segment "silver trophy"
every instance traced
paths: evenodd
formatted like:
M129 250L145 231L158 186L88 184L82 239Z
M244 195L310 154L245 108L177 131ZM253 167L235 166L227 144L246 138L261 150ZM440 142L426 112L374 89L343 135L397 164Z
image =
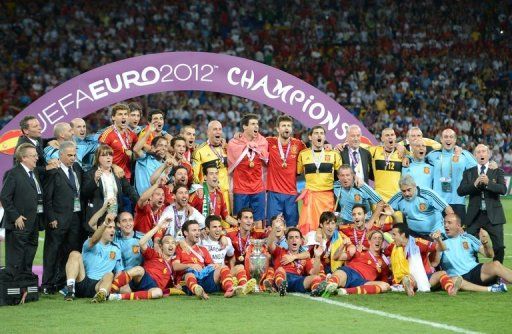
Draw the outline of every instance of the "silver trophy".
M251 277L255 279L257 283L256 285L255 292L260 292L259 285L261 278L264 273L266 269L267 263L267 257L263 254L262 250L262 246L265 244L265 240L259 239L251 239L250 242L253 247L253 249L249 258L249 264L250 268L249 269Z

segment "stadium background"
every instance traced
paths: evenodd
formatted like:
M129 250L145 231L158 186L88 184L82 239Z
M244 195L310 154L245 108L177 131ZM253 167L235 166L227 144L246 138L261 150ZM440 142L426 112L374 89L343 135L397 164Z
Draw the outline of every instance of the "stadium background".
M392 126L402 138L411 126L419 126L426 137L437 139L441 129L450 126L456 130L460 145L468 150L481 142L489 144L493 151L493 158L508 173L512 173L512 72L511 3L504 1L470 1L446 3L442 1L417 1L406 3L395 1L175 1L146 1L33 1L29 2L3 1L0 5L0 128L37 98L68 79L104 64L138 55L168 51L205 51L228 54L255 60L279 68L308 82L331 96L359 119L378 137L381 129ZM261 115L263 134L270 134L278 110L233 96L201 92L171 92L136 98L146 109L159 108L167 112L167 130L175 134L184 124L194 123L198 128L198 140L203 141L207 122L213 118L223 121L225 136L229 139L237 129L241 113L255 112ZM350 302L375 308L387 303L399 313L434 319L484 331L505 332L507 317L504 311L508 296L492 296L463 293L456 301L437 294L422 296L413 302L396 295L350 298ZM18 309L0 310L0 318L13 332L26 328L24 310L41 322L40 330L53 326L58 331L66 331L66 311L59 298ZM111 328L105 319L111 318L84 304L73 305L74 311L86 312L85 324L95 325L99 316L104 328L129 329L123 324ZM104 110L88 117L89 132L101 128L108 122L108 113ZM216 307L227 308L220 298L209 306L193 306L194 300L180 301L180 307L187 304L193 310L214 311ZM311 331L321 318L313 321L282 320L291 327ZM113 313L134 312L143 306L123 304L110 307ZM176 306L174 300L140 304L146 307ZM251 310L250 302L238 301L227 309ZM265 308L272 309L273 298L258 296L255 302L266 301ZM354 328L378 329L364 321L356 322ZM475 305L485 305L474 320L467 315L475 312ZM306 130L296 123L297 136L304 138ZM508 220L512 219L510 200L505 200ZM285 315L304 312L289 305ZM331 313L322 307L313 309L327 317ZM55 317L46 317L47 308L55 309ZM248 325L246 317L232 324ZM507 228L506 245L511 246L510 232ZM482 316L497 327L482 324ZM254 316L265 317L257 308ZM245 327L262 332L260 327ZM511 195L510 177L506 177ZM424 305L417 309L414 303Z

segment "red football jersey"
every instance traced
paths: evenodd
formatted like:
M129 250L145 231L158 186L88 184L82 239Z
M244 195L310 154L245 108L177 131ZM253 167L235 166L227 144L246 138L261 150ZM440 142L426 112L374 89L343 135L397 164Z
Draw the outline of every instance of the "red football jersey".
M388 280L389 268L387 264L384 260L381 255L373 257L369 251L365 251L361 252L356 252L354 256L346 265L351 268L355 270L365 279L369 281L374 281L378 280L386 282Z
M415 244L419 247L420 253L425 270L426 273L429 274L433 273L435 270L431 265L429 259L429 254L436 251L436 243L420 238L415 238ZM395 245L396 244L392 243L385 249L385 255L390 256Z
M177 247L176 252L176 258L183 264L199 264L202 268L213 263L213 261L208 251L205 247L200 246L196 244L192 248L193 252L189 250L190 251L185 251L179 246Z
M137 141L138 137L132 130L126 129L122 132L115 132L113 126L110 126L103 132L99 138L99 142L109 145L113 150L113 163L117 165L122 168L125 174L126 179L130 180L132 175L131 168L130 164L132 159L125 153L125 149L121 140L118 135L119 134L124 142L126 146L126 150L131 150Z
M221 191L217 189L215 192L209 194L210 196L210 214L220 216L223 220L228 216L228 212L226 204L223 195ZM203 198L199 198L195 193L190 196L189 201L190 205L197 209L201 214L203 209L203 204L204 196L203 194Z
M143 253L144 261L143 265L144 269L155 281L160 289L164 289L168 287L173 287L175 282L176 277L174 276L174 272L172 269L172 265L173 259L169 260L166 264L162 257L153 249L148 247Z
M289 143L282 147L284 157L288 151L288 155L286 158L286 167L283 167L283 161L280 154L277 137L267 137L268 144L269 158L267 173L267 190L283 194L296 195L297 193L297 187L296 183L297 179L297 159L299 152L306 148L305 144L300 140L295 138L291 138Z
M163 206L154 214L149 203L148 203L141 207L138 205L135 206L134 227L134 231L139 231L145 234L153 228L158 222L161 214L164 208Z
M255 194L264 191L265 189L263 182L263 168L264 164L262 159L256 154L256 155L253 161L254 166L250 168L250 162L247 154L238 165L237 165L232 174L233 186L233 193L242 194Z
M278 246L276 246L272 254L274 266L275 269L282 267L285 271L285 272L297 275L304 276L308 276L313 268L313 259L301 260L297 260L283 266L281 266L281 258L288 254L288 250Z
M247 237L240 237L238 229L228 232L226 236L231 239L234 250L234 255L236 260L236 264L245 264L237 259L242 255L246 255L250 246L250 242ZM262 230L258 230L254 229L250 234L250 239L263 239L267 237L267 233Z

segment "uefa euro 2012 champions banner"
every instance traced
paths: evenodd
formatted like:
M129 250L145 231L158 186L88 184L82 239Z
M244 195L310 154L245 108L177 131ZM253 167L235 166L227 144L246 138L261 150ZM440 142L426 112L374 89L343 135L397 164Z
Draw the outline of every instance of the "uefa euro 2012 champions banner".
M358 124L367 140L374 142L374 138L363 125L344 108L326 94L298 78L280 70L252 60L220 54L200 52L168 52L135 57L119 61L102 66L77 76L53 89L28 106L3 128L0 133L0 176L12 165L12 156L19 134L19 120L28 115L33 115L38 118L43 129L42 137L52 137L53 125L59 122L68 122L77 117L81 118L118 102L138 96L161 92L190 90L216 92L239 96L265 104L289 115L308 127L321 125L325 128L327 138L332 144L345 141L348 125Z

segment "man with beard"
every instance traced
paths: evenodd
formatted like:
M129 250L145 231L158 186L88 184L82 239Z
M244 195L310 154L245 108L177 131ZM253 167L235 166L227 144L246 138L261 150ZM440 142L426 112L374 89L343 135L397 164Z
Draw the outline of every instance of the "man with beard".
M390 224L383 224L380 217L385 218L381 214L384 209L385 204L381 201L377 206L372 216L368 222L366 219L366 206L359 204L355 204L352 209L352 224L342 225L340 226L339 230L350 239L351 243L355 246L356 251L360 252L368 249L370 245L367 237L370 231L376 230L389 231L392 225Z
M221 219L219 216L211 215L206 218L205 222L206 230L206 237L202 238L199 244L207 249L214 263L221 265L223 265L228 258L234 256L234 249L230 239L224 236L221 224ZM231 268L231 274L238 280L237 288L243 295L253 292L257 281L252 277L249 281L245 267L242 265L236 265Z
M328 284L325 287L325 291L318 291L317 295L328 296L335 293L339 295L354 294L376 294L386 292L390 289L390 285L387 283L389 271L388 260L381 254L381 249L384 238L382 231L374 230L369 233L368 237L370 246L368 250L356 253L346 264L334 272L327 280Z
M293 119L288 116L280 116L277 121L277 125L278 137L267 137L268 144L269 160L267 174L267 222L270 222L271 217L283 214L287 226L296 226L298 222L298 208L296 200L297 194L297 172L297 159L299 152L306 148L305 144L300 140L292 137L293 125Z
M113 150L113 163L122 168L125 174L126 179L130 181L132 174L130 163L132 159L136 157L137 152L133 152L132 150L137 141L137 135L128 128L127 120L128 116L129 108L126 104L119 103L112 107L112 116L111 116L113 124L104 130L104 131L99 138L99 142L109 145Z
M150 127L142 137L140 141L135 145L134 150L137 150L139 156L136 161L134 173L135 175L135 187L140 196L151 185L150 181L151 175L162 165L166 158L168 151L169 144L166 138L162 136L157 136L152 139L150 151L145 152L140 145L145 142L145 138L151 133L155 126L151 123Z
M465 205L465 196L458 196L457 189L462 180L463 172L477 165L476 161L469 151L463 150L459 153L459 150L455 150L456 142L456 133L451 129L445 129L441 135L441 142L443 147L441 151L433 151L426 156L426 161L433 165L433 190L441 196L453 209L453 210L461 219L465 223L466 210Z
M413 237L420 237L427 240L431 240L430 234L438 230L444 235L445 232L442 224L443 218L443 210L445 214L454 214L453 209L435 192L429 189L424 189L417 186L411 175L404 175L399 182L400 191L393 196L389 201L389 205L395 210L401 211L406 218L407 225L410 230ZM396 217L397 222L402 222L400 217Z
M166 207L162 213L160 219L169 219L169 225L166 231L160 231L172 236L178 241L183 240L184 236L182 234L182 227L185 221L193 220L199 225L201 229L204 229L205 217L197 210L188 204L189 198L189 192L186 185L179 184L175 188L173 192L175 196L175 200L174 203ZM158 232L155 236L155 243L162 238L162 233Z
M196 129L191 125L186 125L180 129L180 131L179 136L184 138L186 142L186 150L183 155L183 158L190 164L192 160L192 156L195 149L195 143Z
M232 276L228 267L222 264L215 264L212 259L206 248L199 246L200 238L200 226L195 220L187 220L181 228L181 234L185 237L184 242L177 247L176 254L177 259L173 263L173 267L179 276L178 280L183 279L186 283L185 292L190 295L194 295L201 299L205 300L209 299L208 293L224 291L224 297L229 298L235 295L236 292L233 286Z
M339 168L337 173L338 179L334 184L334 193L338 199L337 202L340 206L340 216L343 223L348 224L352 222L352 209L355 204L363 204L366 208L365 212L369 213L367 218L370 218L371 214L371 206L380 202L383 202L380 196L370 187L364 182L358 187L354 185L355 177L353 169L349 165L344 165Z
M323 279L319 274L322 270L321 257L324 249L318 245L314 247L314 259L296 260L282 264L282 258L288 256L298 256L302 243L302 235L299 229L292 227L286 231L287 249L275 245L274 243L269 243L269 249L277 266L275 269L275 282L281 296L285 296L287 292L297 292L304 293L316 289Z
M160 219L164 206L164 190L160 187L161 183L155 183L142 194L139 199L135 208L135 220L134 229L142 233L146 233L156 225Z
M219 176L219 186L224 198L228 213L231 213L231 205L229 195L229 186L227 153L225 147L225 142L223 137L222 124L218 121L215 120L208 123L207 134L208 140L197 147L194 151L192 158L192 163L194 174L194 183L203 183L205 175L203 173L205 163L212 166L213 164L217 167ZM230 226L222 225L226 227Z
M73 138L77 146L77 161L85 172L89 171L92 168L94 160L94 155L99 145L99 143L94 135L87 136L87 130L85 121L81 118L74 118L70 123L73 133Z
M469 195L469 203L466 223L467 227L467 233L477 236L479 230L482 228L489 233L492 243L494 254L494 259L502 263L504 258L504 235L503 226L506 222L505 214L499 198L507 193L507 188L504 177L504 172L501 168L493 169L489 168L490 149L485 145L479 143L474 151L478 166L468 169L464 172L462 181L457 189L458 195Z
M434 150L440 150L442 147L442 145L436 141L428 138L424 138L421 129L418 127L412 127L407 131L406 139L400 142L399 145L403 145L407 151L411 152L412 144L418 140L422 140L426 147L426 154Z
M369 147L372 159L372 168L374 176L374 187L376 192L381 196L384 201L388 201L399 189L398 186L398 182L400 179L402 167L402 161L404 154L403 146L398 146L396 143L396 136L395 131L391 128L386 128L382 130L381 136L382 146L373 146Z
M193 182L193 169L191 164L185 159L184 155L186 151L186 140L182 137L177 136L173 138L170 143L173 154L167 155L166 164L162 165L154 171L150 178L150 182L153 183L160 177L164 174L169 180L173 173L176 179L176 173L179 168L186 168L186 180L179 181L190 187Z
M189 198L190 205L199 211L204 216L214 215L219 216L230 226L238 226L238 221L229 214L223 195L219 187L219 171L216 166L216 164L209 162L211 163L203 164L203 175L205 175L205 182L203 182L203 187L196 190Z
M139 125L141 119L142 113L142 107L139 103L135 102L132 102L128 104L130 111L128 117L128 125L133 132L138 135L139 135L142 130L142 126Z
M323 250L321 258L322 265L325 273L330 274L338 268L355 253L355 247L351 244L350 239L342 233L338 231L336 223L336 217L333 212L326 211L321 214L319 221L319 229L316 231L310 231L306 237L307 245L309 248L310 257L314 257L315 246L320 245Z
M258 227L262 227L262 222L265 217L265 187L263 181L263 170L264 166L268 161L268 144L265 138L259 132L259 120L257 115L253 114L246 114L241 121L243 131L241 135L230 140L228 144L227 151L229 167L229 173L232 174L233 184L233 197L234 205L233 214L237 215L243 207L251 207L254 212L254 218Z
M338 151L332 150L328 151L324 149L325 137L325 129L321 126L315 126L310 130L309 139L311 143L311 147L300 152L297 164L297 174L304 173L306 183L305 188L299 197L303 202L301 213L299 219L298 227L304 235L317 229L320 216L324 211L334 211L334 205L333 187L334 179L334 172L340 168L341 164L341 158Z
M408 167L402 167L402 175L411 175L419 187L425 189L432 189L433 185L433 172L432 170L433 166L425 161L425 156L428 151L427 147L425 143L425 139L419 139L414 140L410 144L411 149L413 157Z
M138 136L138 140L142 142L143 144L141 148L146 152L150 152L152 148L151 144L154 138L160 136L165 138L169 143L172 139L172 136L163 129L165 114L162 110L154 109L149 112L148 117L148 125L142 130Z

